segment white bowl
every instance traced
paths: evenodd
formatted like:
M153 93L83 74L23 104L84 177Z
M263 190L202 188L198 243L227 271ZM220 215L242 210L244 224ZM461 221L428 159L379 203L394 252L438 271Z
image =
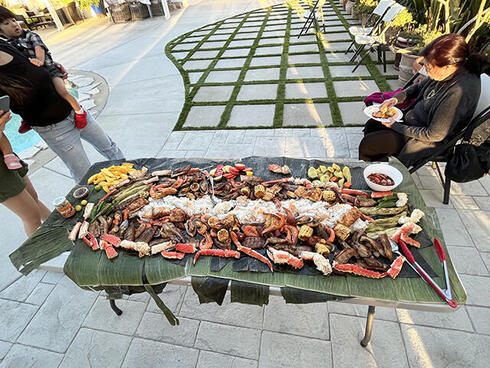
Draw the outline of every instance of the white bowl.
M394 189L401 184L403 180L403 176L401 172L397 169L385 163L379 164L372 164L366 167L363 172L364 178L366 182L371 189L375 191L390 191ZM384 174L388 176L393 180L395 184L390 186L385 186L373 183L368 178L369 174L378 173Z

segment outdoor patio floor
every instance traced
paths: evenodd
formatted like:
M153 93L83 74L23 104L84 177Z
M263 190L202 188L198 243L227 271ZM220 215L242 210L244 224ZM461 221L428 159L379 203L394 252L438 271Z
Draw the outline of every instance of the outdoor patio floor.
M279 297L271 297L269 305L261 307L231 303L228 294L222 307L212 304L199 305L192 288L171 285L165 289L162 298L181 320L180 327L171 327L147 295L134 295L117 303L124 313L117 318L102 293L83 291L60 272L37 271L23 278L10 263L8 256L25 239L20 220L0 206L3 255L0 260L0 367L228 367L417 367L487 367L490 358L490 304L490 177L469 183L453 184L450 205L442 205L442 187L434 171L427 165L412 176L428 205L436 207L446 244L468 294L467 305L448 314L377 308L372 339L367 349L358 345L363 333L367 308L333 302L303 305L286 305ZM172 131L184 106L185 90L180 73L164 54L164 46L176 37L206 25L241 13L281 3L277 1L221 0L189 1L189 7L172 12L172 19L160 17L126 24L113 25L106 21L95 20L49 36L45 39L55 58L69 68L97 73L107 80L110 90L107 104L97 119L130 159L141 157L186 157L237 158L252 155L296 157L300 158L357 157L357 147L362 135L360 127L249 129L184 131ZM49 205L54 198L67 192L73 185L66 168L58 157L29 175L41 199ZM358 102L338 103L344 125L363 123L362 104ZM242 105L236 115L243 118L256 112L256 105ZM303 117L306 111L302 108L285 110L284 115ZM324 93L321 84L310 88L312 99ZM103 159L89 146L89 156L94 162ZM295 96L303 90L294 88L286 91L286 96ZM219 116L220 112L209 109L204 114ZM347 87L335 88L336 92L348 91ZM354 89L355 96L365 94Z

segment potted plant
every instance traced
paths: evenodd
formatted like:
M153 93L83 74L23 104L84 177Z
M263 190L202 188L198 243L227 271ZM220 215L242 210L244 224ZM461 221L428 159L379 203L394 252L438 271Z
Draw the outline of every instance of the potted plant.
M354 5L354 9L355 13L359 18L363 27L367 26L367 21L369 17L378 4L380 2L376 0L356 0L355 4Z

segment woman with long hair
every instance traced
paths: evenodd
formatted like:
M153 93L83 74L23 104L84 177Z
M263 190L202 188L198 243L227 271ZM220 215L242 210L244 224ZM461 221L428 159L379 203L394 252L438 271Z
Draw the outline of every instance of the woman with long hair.
M0 40L0 95L9 95L11 103L11 110L21 116L43 139L47 144L61 159L68 167L74 180L78 183L90 166L90 162L82 145L81 138L96 148L99 153L109 160L123 159L123 155L119 148L103 130L92 116L87 112L87 127L78 130L75 125L74 112L70 105L58 95L46 69L35 66L21 53L5 41Z
M429 157L434 149L453 136L470 122L478 103L481 88L480 75L484 60L480 54L471 54L467 44L461 35L453 34L447 34L436 39L423 49L420 54L423 58L424 68L429 77L418 83L411 86L389 99L383 102L379 109L388 109L409 99L416 98L416 102L411 110L405 113L402 122L381 123L372 119L365 124L364 130L364 136L359 146L359 159L366 161L376 161L385 159L389 156L396 156L405 166L409 167L421 159Z

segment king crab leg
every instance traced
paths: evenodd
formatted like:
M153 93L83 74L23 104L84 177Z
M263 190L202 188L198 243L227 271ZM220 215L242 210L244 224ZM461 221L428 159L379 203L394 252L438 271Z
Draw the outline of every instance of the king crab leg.
M270 270L273 272L273 268L271 262L265 257L264 256L248 247L242 246L238 239L237 235L234 231L230 231L230 236L238 251L240 251L254 258L255 258L264 263L266 263Z
M232 250L214 249L204 249L197 252L194 258L193 264L195 264L197 260L201 255L210 256L215 256L229 258L240 258L240 253L237 251Z

